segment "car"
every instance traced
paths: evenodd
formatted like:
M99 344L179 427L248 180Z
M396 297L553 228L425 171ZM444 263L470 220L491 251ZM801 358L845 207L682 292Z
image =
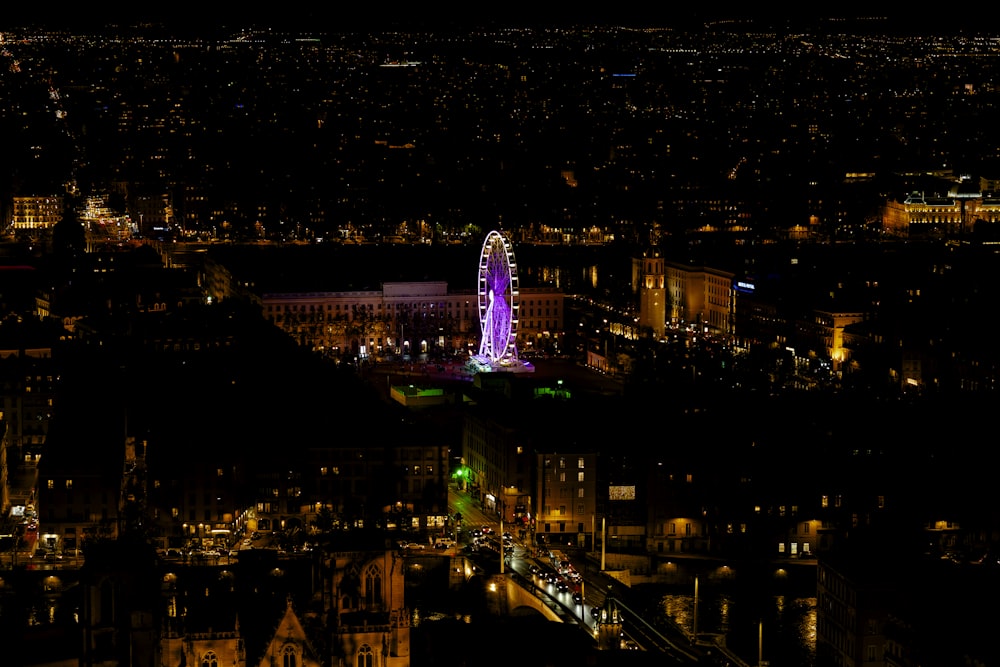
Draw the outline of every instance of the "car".
M405 548L409 550L421 550L425 548L425 545L421 543L411 542L406 544Z
M218 550L214 549L209 549L201 552L201 556L205 558L217 558L222 555Z
M569 591L569 584L563 579L561 579L555 583L557 590L561 593Z
M582 605L583 603L583 597L581 593L579 592L574 592L572 596L574 603L578 605Z
M535 575L540 575L542 572L541 568L536 564L532 564L529 568L529 570L530 574Z
M595 621L599 619L601 612L601 608L599 607L592 607L590 611L591 615Z

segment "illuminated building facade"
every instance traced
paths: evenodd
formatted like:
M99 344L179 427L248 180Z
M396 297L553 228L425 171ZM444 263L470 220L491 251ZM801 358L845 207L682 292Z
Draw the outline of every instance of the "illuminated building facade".
M61 195L49 195L47 196L13 196L13 207L11 223L11 227L14 231L29 230L49 230L57 223L62 220L64 211L64 201Z
M856 312L814 311L814 320L826 357L831 360L832 370L836 373L841 372L843 364L850 361L850 349L845 343L845 327L864 321L865 317L864 313Z
M633 259L633 280L638 283L639 301L639 326L642 331L651 331L654 338L659 339L664 336L667 314L667 304L668 296L666 286L665 261L658 250L650 248L639 258Z
M378 357L388 354L417 354L435 351L447 353L475 349L480 343L479 307L475 292L451 292L444 281L421 282L385 282L380 290L289 293L264 293L261 298L264 317L284 330L300 344L334 355L353 354L362 357ZM530 348L547 346L549 342L561 340L563 330L564 296L559 290L539 289L520 289L521 309L518 337Z
M735 293L733 287L734 274L723 270L700 266L692 266L668 261L665 266L667 289L669 293L670 311L670 321L677 325L696 325L711 333L718 334L734 334Z
M324 578L324 586L329 586L323 592L324 610L329 621L331 655L329 664L339 667L373 666L398 667L410 667L410 616L404 600L404 566L398 553L391 551L353 552L335 552L323 563L330 578Z
M535 536L544 535L546 544L588 547L587 537L600 530L597 502L597 469L598 455L592 452L568 453L537 453L536 493L537 503L535 527Z
M956 189L943 196L928 196L921 192L913 192L901 201L889 200L884 206L882 219L883 229L887 234L899 236L935 237L949 235L971 233L976 222L1000 223L1000 197L993 196L993 192L963 194Z

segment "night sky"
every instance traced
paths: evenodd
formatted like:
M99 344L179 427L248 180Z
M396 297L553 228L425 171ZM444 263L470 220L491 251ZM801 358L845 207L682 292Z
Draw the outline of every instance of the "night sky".
M160 24L178 31L197 33L231 28L254 27L331 32L392 29L464 29L472 27L530 27L596 25L646 26L685 29L731 20L747 22L756 28L853 30L924 32L979 31L985 23L967 13L941 16L875 10L867 3L838 3L834 6L803 5L788 7L717 1L709 7L671 3L608 3L586 7L581 4L557 3L506 3L494 10L472 5L458 9L423 3L318 3L297 1L258 5L229 5L221 7L208 3L185 1L168 3L137 3L112 9L83 3L55 7L42 3L18 3L0 12L0 30L31 26L61 28L80 31L109 26L125 27L140 24Z

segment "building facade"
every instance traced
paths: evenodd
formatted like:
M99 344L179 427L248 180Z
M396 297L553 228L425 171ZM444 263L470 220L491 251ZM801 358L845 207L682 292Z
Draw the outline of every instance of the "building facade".
M14 196L13 201L11 227L15 232L29 230L50 230L63 218L64 208L64 198L59 195L47 195L45 196Z
M588 547L588 533L591 537L600 528L597 524L597 485L598 454L591 452L550 452L536 454L537 468L537 503L535 529L536 540L543 535L547 544Z
M651 331L655 340L664 337L667 316L668 300L668 293L666 287L665 260L657 249L649 249L639 258L633 259L633 281L638 283L639 303L639 325L642 331Z
M398 354L445 353L472 350L478 347L480 335L478 295L472 291L449 291L446 281L387 282L378 290L288 293L266 293L260 298L264 317L285 331L301 345L336 356L348 354L364 358ZM520 316L518 328L518 345L521 350L533 349L561 339L564 319L563 294L557 290L522 288L520 292Z
M734 274L723 270L700 266L691 266L674 262L667 262L665 267L667 289L669 293L670 313L670 321L677 326L694 325L700 327L707 333L729 335L734 333L735 293L733 287Z

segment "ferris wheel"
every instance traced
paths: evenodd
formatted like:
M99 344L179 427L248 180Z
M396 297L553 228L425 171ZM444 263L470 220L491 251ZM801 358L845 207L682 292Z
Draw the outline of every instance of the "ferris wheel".
M517 360L516 339L518 320L519 300L517 270L511 243L507 237L498 231L490 231L484 243L480 259L478 297L481 333L479 356L492 363Z

